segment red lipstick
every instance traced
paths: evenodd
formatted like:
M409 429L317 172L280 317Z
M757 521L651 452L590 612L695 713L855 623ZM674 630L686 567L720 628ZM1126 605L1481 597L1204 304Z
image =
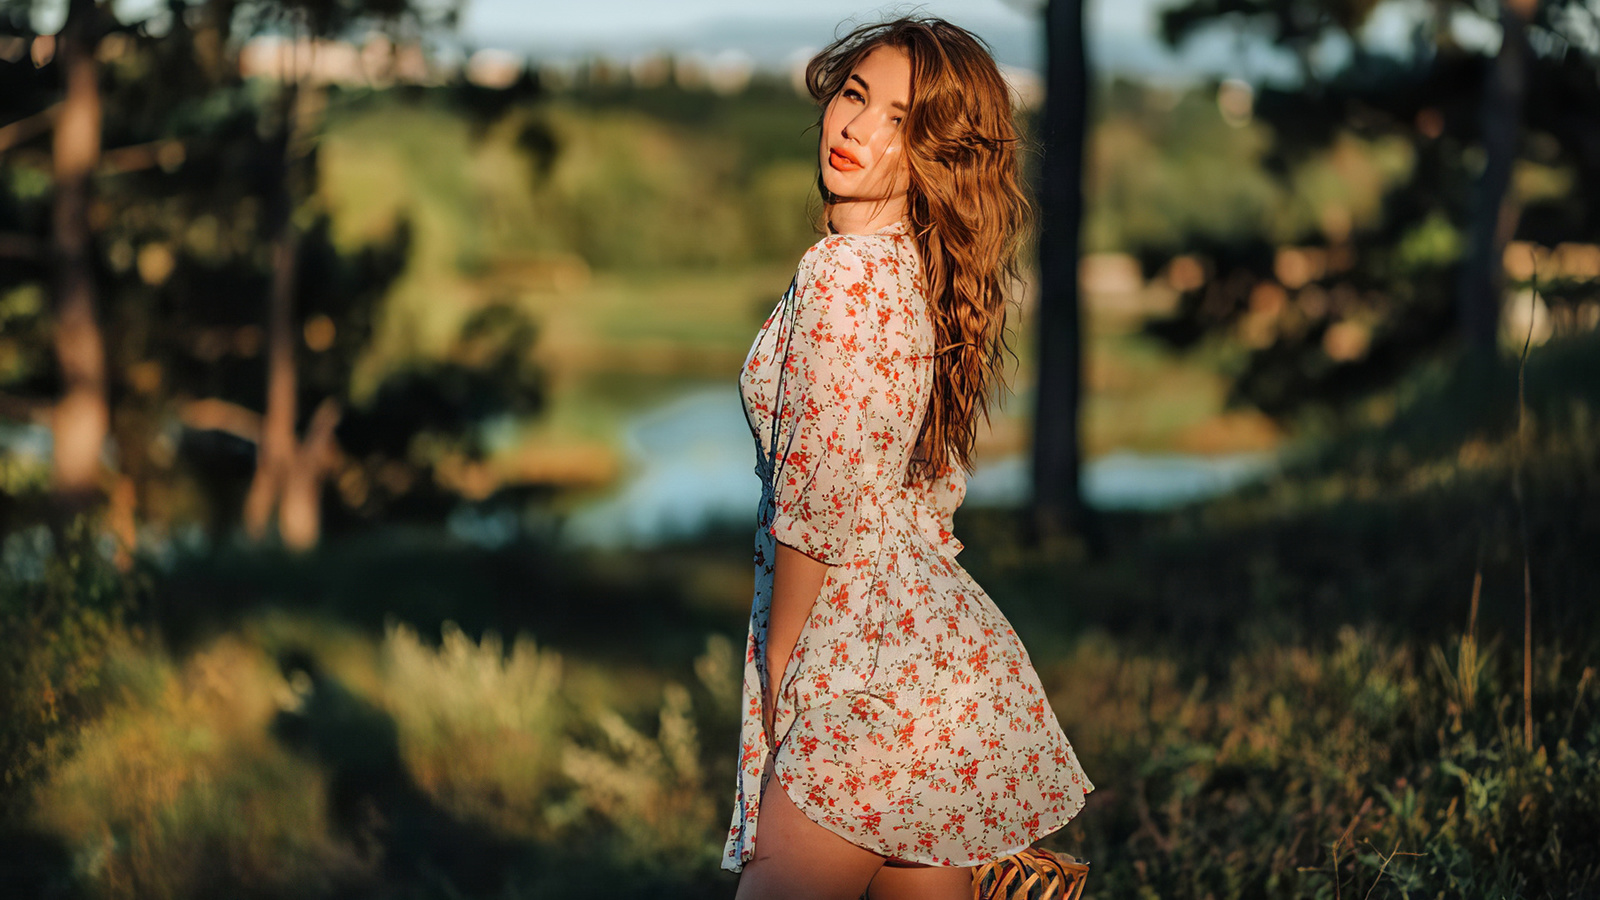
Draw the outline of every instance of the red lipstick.
M853 171L863 168L858 159L843 149L835 147L830 149L829 162L832 167L840 171Z

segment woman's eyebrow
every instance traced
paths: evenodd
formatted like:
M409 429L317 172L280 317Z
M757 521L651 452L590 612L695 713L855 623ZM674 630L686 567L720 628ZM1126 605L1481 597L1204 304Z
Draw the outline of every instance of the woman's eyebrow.
M860 84L862 88L870 94L870 86L858 74L853 73L848 77L852 80ZM907 105L899 101L892 101L889 105L902 111L907 111Z

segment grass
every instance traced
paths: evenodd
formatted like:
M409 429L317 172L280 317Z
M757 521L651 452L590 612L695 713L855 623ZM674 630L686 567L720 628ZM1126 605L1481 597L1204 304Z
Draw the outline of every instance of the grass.
M1432 430L1400 454L1372 452L1412 414L1477 423L1433 388L1417 388L1391 421L1312 457L1277 483L1171 515L1113 519L1118 552L1108 564L1022 549L1003 514L962 512L963 562L1018 627L1096 790L1084 812L1047 844L1093 862L1092 897L1568 897L1600 892L1600 864L1584 849L1600 843L1600 687L1593 599L1597 456L1587 413L1541 416L1529 436L1524 483L1535 603L1531 748L1523 744L1520 545L1508 503L1515 433L1496 423L1458 427L1455 452ZM127 635L105 645L82 714L58 722L46 761L10 819L0 866L41 895L111 897L425 897L732 896L733 880L715 868L728 809L750 561L744 532L646 554L555 556L530 543L482 551L425 530L390 530L293 559L229 549L157 572ZM1552 371L1579 372L1564 346L1536 350L1527 371L1531 410L1577 410L1588 402Z
M1097 896L1360 896L1572 896L1596 889L1600 871L1584 850L1600 838L1592 819L1600 793L1595 763L1600 735L1590 711L1599 698L1591 668L1575 670L1572 658L1545 642L1537 675L1538 742L1533 752L1522 750L1517 702L1520 665L1497 657L1482 678L1482 703L1470 711L1414 646L1347 625L1322 648L1261 642L1231 656L1217 677L1189 675L1166 654L1152 655L1100 637L1050 668L1048 684L1064 726L1109 791L1059 843L1080 856L1103 862Z

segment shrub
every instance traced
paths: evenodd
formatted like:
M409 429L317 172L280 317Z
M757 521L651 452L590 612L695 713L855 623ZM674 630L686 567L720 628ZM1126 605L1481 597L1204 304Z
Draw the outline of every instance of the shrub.
M65 843L73 861L71 878L92 896L108 898L174 898L204 896L324 896L367 875L369 866L333 835L326 818L322 769L285 748L269 734L269 723L296 699L272 659L259 648L233 637L222 637L176 666L163 653L129 648L118 650L107 667L107 683L116 686L120 702L76 731L73 755L55 763L33 793L33 826Z
M538 650L530 637L518 635L508 655L498 635L489 631L476 643L452 622L445 622L437 650L424 645L413 628L397 622L387 625L381 651L383 705L395 716L405 763L420 787L451 812L523 837L549 836L542 805L558 770L565 717L561 697L561 659L556 653Z
M1054 838L1065 848L1098 864L1093 892L1100 896L1328 897L1361 895L1382 883L1386 890L1453 896L1566 897L1600 890L1600 865L1587 850L1600 842L1600 725L1588 714L1600 696L1592 668L1570 677L1556 651L1541 647L1536 680L1534 750L1524 749L1520 712L1520 662L1496 657L1481 665L1481 694L1472 712L1461 709L1459 680L1426 660L1415 646L1377 637L1373 631L1344 628L1326 650L1267 643L1238 654L1215 686L1201 676L1188 681L1174 661L1139 654L1103 638L1089 639L1050 671L1057 711L1097 786L1088 817Z
M575 822L585 818L597 821L618 858L668 881L679 881L718 868L724 835L721 826L728 797L709 785L691 693L682 684L666 684L654 737L640 730L609 708L596 709L589 714L599 740L586 744L569 740L563 754L562 769L575 787L563 810ZM713 723L738 698L728 692L738 667L731 642L714 636L694 667L715 704Z
M45 525L22 529L7 536L0 573L0 695L0 803L0 814L12 813L22 786L68 753L73 725L90 716L103 700L102 679L112 654L138 637L126 625L128 614L135 606L143 583L137 576L125 576L112 565L88 519L80 518L63 531L60 546Z

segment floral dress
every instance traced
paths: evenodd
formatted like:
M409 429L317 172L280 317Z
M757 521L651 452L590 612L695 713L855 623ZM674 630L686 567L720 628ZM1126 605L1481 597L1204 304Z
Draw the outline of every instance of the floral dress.
M951 517L966 493L964 473L956 466L930 482L902 485L930 396L934 331L917 278L918 254L902 222L869 234L828 236L805 253L792 284L759 332L738 379L763 487L755 546L755 590L744 666L740 755L733 816L721 866L738 872L753 856L764 776L769 767L794 803L811 819L858 845L895 860L943 866L974 866L1024 849L1077 814L1092 787L1051 709L1025 649L1000 610L954 559L963 545L951 534ZM783 675L774 710L776 747L770 747L762 723L767 635L777 540L830 565Z

